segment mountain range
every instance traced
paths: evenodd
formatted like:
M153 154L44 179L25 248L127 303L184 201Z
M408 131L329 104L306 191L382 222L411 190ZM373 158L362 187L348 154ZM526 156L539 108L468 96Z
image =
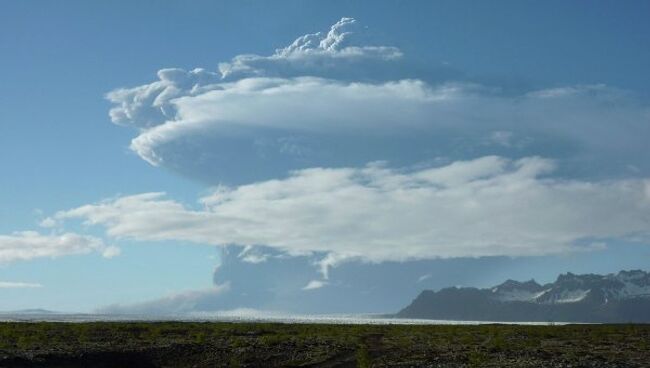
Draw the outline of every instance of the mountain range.
M568 273L559 275L555 282L542 285L533 280L522 282L510 280L492 288L482 289L467 287L455 287L445 288L438 291L425 290L409 305L397 313L395 317L406 318L422 318L429 319L518 322L524 321L537 322L640 323L650 323L650 273L639 270L634 270L605 275L589 274L579 275Z

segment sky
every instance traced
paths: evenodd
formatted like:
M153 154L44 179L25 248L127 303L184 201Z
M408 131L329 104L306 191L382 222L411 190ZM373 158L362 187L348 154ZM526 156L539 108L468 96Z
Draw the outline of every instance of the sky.
M422 290L456 286L489 287L510 279L552 282L559 273L611 273L626 269L650 269L650 167L646 142L650 139L649 2L640 1L546 2L386 1L166 1L2 1L0 5L0 311L41 308L69 312L165 314L243 310L301 313L392 313L404 307Z

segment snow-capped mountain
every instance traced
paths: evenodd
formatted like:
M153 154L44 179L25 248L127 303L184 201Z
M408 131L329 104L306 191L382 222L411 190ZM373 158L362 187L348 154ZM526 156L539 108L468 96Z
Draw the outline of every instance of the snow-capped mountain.
M611 300L642 297L650 297L650 273L639 270L622 271L617 274L599 275L594 274L580 275L569 273L560 275L555 282L543 286L532 280L525 283L509 280L491 289L494 298L500 301L517 301L547 304L576 303L588 299L597 302L607 303Z
M507 280L507 281L491 289L494 297L501 301L533 301L545 293L544 288L535 281L531 280L527 282L520 282L512 280Z
M489 289L465 288L447 288L436 292L428 290L421 293L408 307L396 314L403 317L508 321L565 321L588 322L607 322L650 321L650 273L638 270L620 272L616 274L600 275L593 274L579 275L568 273L560 275L555 282L544 285L539 284L533 280L522 282L511 280Z

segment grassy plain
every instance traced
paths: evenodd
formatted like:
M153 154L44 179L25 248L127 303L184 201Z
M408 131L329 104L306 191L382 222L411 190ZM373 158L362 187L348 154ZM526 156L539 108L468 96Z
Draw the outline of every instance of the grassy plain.
M650 367L650 325L576 325L554 326L504 325L349 325L203 322L126 322L40 323L0 323L0 367L264 367Z

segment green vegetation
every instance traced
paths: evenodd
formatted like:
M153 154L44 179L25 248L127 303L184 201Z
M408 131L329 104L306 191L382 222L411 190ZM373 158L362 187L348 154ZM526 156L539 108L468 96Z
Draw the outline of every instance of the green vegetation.
M224 367L228 366L251 367L263 366L310 367L387 367L395 365L445 367L534 367L538 366L635 367L647 366L650 356L650 325L577 325L555 326L489 325L468 326L452 325L345 325L254 323L122 322L96 322L92 323L0 323L0 366L61 366L72 367L91 366L112 367L134 365L146 367Z

